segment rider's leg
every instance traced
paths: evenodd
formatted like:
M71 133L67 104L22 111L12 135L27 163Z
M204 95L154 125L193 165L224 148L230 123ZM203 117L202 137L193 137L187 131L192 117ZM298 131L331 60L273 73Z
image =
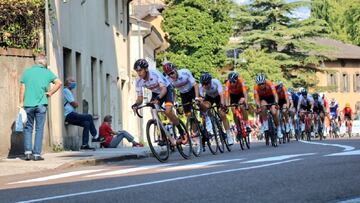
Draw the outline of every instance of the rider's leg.
M229 145L233 144L232 134L231 133L229 124L228 120L226 116L226 114L223 110L223 109L220 108L218 109L219 115L223 123L224 127L225 128L228 140L228 144L231 144Z
M272 113L275 125L275 126L277 129L277 134L279 138L282 138L283 136L281 130L279 119L278 109L277 109L275 105L272 105L270 109L270 110Z
M285 120L286 130L287 134L290 130L289 117L288 109L286 104L283 104L282 112Z
M267 105L267 102L265 100L261 100L261 105L260 120L264 131L267 131L268 129L268 123L267 112L266 114L267 107L264 105Z

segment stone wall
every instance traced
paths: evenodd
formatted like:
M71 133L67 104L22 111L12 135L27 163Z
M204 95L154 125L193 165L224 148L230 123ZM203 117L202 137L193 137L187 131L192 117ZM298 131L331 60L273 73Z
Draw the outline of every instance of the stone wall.
M0 146L0 158L7 157L13 157L24 153L23 145L23 134L15 134L13 131L13 127L16 116L18 112L19 96L19 84L20 78L25 68L33 65L33 59L31 50L16 49L0 49L0 94L2 98L1 100L0 113L1 118L0 121L0 135L1 139ZM46 120L44 132L43 147L43 151L48 151L51 149L50 145L48 129L48 123Z

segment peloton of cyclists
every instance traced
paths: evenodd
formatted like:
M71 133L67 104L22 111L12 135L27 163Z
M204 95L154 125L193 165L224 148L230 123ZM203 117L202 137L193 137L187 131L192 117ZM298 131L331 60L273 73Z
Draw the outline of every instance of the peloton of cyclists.
M167 79L171 82L172 86L179 90L182 103L182 104L186 104L183 107L186 116L190 116L189 115L191 109L191 105L190 103L194 100L198 100L199 96L199 85L197 84L195 79L192 74L189 70L184 68L177 71L177 67L172 63L168 62L163 65L163 72L167 75ZM176 94L174 94L175 99L174 99L176 102Z
M233 141L230 128L229 123L226 117L226 109L225 96L224 94L222 85L218 79L216 79L212 78L211 74L206 72L207 73L203 73L200 77L200 85L199 89L200 97L200 101L202 106L208 109L210 109L213 104L216 104L218 107L218 111L223 124L226 131L227 138L227 142L229 145L233 145Z
M144 59L138 59L135 63L133 68L136 72L138 76L136 83L137 100L132 106L133 110L143 103L143 89L144 87L148 89L152 92L151 102L155 104L161 105L161 104L165 103L165 114L169 119L178 129L182 139L176 140L172 137L169 137L170 142L174 147L178 143L187 143L186 136L186 131L180 126L179 119L175 114L173 110L174 96L173 88L169 81L156 69L149 69L149 63Z
M285 125L286 133L289 133L290 131L289 118L289 113L288 113L290 105L290 101L288 93L286 88L283 83L284 82L279 81L275 87L278 96L279 102L278 104L280 109L281 110L285 120Z
M298 112L297 112L300 117L301 125L301 131L302 133L305 129L305 125L304 120L305 116L305 112L312 112L314 104L314 102L310 95L308 95L308 93L306 89L305 88L301 88L300 91L300 95L297 110L298 108Z
M276 105L279 101L277 93L275 87L270 80L266 80L266 78L264 74L259 74L256 78L256 84L254 87L254 96L257 109L258 113L260 109L260 116L264 131L267 131L269 126L266 111L266 105L271 104L270 110L274 118L275 127L277 128L277 134L278 138L282 138L283 137L279 123L277 106Z
M240 106L240 107L246 127L246 130L250 133L251 129L249 125L247 108L248 110L248 99L247 88L244 81L240 76L239 78L239 74L235 72L232 72L228 74L228 79L225 83L225 98L227 103L234 104L244 104ZM237 118L235 115L235 107L232 107L231 110L233 114L234 121L238 123Z

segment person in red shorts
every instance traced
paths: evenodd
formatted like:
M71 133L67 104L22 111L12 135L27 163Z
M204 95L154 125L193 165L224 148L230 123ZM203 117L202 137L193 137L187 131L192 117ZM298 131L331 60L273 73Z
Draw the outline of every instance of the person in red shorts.
M125 138L134 145L132 146L134 147L143 147L143 145L135 141L133 136L131 135L126 131L121 130L117 132L113 131L111 127L112 120L112 116L110 115L106 115L104 118L103 122L100 127L99 129L99 133L100 137L104 137L106 139L105 140L101 145L106 148L117 148L122 139Z

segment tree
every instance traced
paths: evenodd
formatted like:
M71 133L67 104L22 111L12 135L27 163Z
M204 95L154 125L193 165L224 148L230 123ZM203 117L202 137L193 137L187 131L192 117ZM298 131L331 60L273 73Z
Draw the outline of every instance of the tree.
M241 68L240 72L253 78L259 73L266 73L269 78L285 81L295 86L314 87L317 83L315 72L317 71L316 66L322 60L327 58L320 53L327 48L317 45L313 38L322 36L327 33L325 21L319 20L312 18L301 20L291 15L296 8L306 5L306 2L296 2L288 3L283 0L252 0L249 4L240 6L234 10L235 30L236 34L240 39L240 43L236 43L232 46L240 47L245 50L242 56L248 63L240 64Z
M315 18L323 20L327 22L330 32L330 37L347 43L351 43L356 45L360 45L360 1L356 0L313 0L311 6L311 15Z
M178 66L189 68L197 77L202 72L207 71L216 74L219 67L223 67L226 57L224 48L228 41L232 31L231 26L232 21L229 16L229 12L231 7L231 2L228 0L216 0L212 1L206 0L176 0L167 2L167 8L164 12L163 30L168 33L167 39L171 46L165 52L158 55L158 62L161 62L165 59L174 63Z
M24 48L31 49L36 47L39 41L39 33L44 25L45 15L45 0L0 0L0 46L3 47L20 48Z

